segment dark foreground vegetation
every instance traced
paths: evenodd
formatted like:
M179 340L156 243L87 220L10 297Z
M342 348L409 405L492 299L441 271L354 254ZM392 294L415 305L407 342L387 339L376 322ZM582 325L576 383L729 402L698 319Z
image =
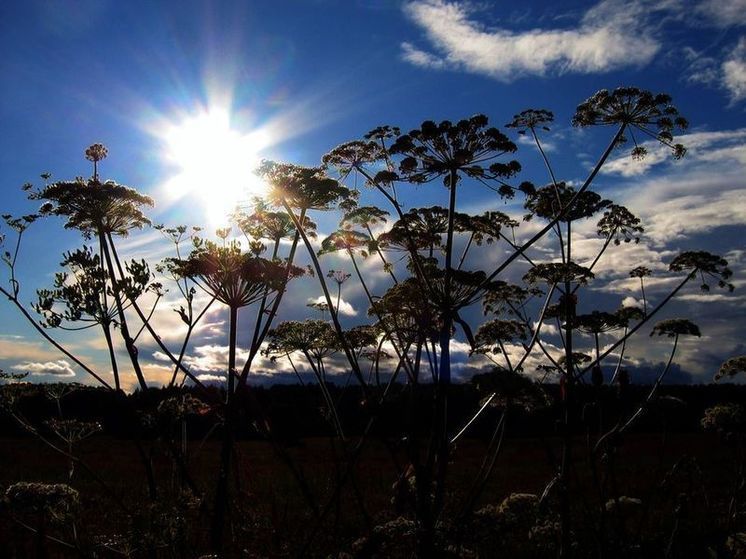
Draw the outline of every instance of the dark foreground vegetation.
M215 429L217 409L199 400L195 390L153 390L128 396L69 385L16 385L12 413L0 425L0 482L4 495L0 536L0 557L210 557L210 496L220 458L220 429ZM414 523L408 513L415 487L407 475L407 442L399 436L411 395L406 385L396 384L380 422L368 430L359 389L329 387L348 432L346 441L337 439L317 387L278 386L241 392L233 480L235 491L226 528L226 557L408 557L415 553ZM741 501L744 497L743 409L733 403L745 401L746 387L736 385L664 386L644 420L603 447L603 463L595 462L593 443L603 425L612 425L625 406L645 398L651 387L630 385L621 393L618 387L585 387L579 390L571 488L577 504L573 509L573 554L579 557L741 557ZM556 489L552 482L563 447L558 424L551 422L558 410L560 386L546 385L547 407L519 405L489 409L454 446L447 490L451 496L436 535L442 555L452 557L542 557L553 554L559 544ZM449 431L457 434L482 396L478 376L472 384L451 386ZM499 434L499 452L492 454L494 426L501 419L508 428ZM270 420L275 439L266 440L256 422ZM427 421L410 432L427 439ZM495 456L485 473L484 455ZM61 448L53 451L41 438ZM433 390L419 396L432 399ZM147 488L156 487L157 500Z

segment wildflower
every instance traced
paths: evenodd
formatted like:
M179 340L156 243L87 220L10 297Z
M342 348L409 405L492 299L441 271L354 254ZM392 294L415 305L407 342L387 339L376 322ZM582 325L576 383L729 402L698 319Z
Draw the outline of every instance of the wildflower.
M680 254L669 264L669 269L676 272L685 271L689 271L689 277L694 279L698 274L702 280L701 289L708 292L710 288L706 278L713 278L717 280L719 287L724 288L731 292L734 290L734 285L726 281L732 276L732 272L728 267L728 262L721 257L705 251L688 251Z
M92 162L98 162L104 159L108 156L108 150L102 143L96 143L89 146L85 151L85 158Z
M746 412L741 405L729 403L718 404L705 410L701 423L704 430L711 431L716 431L721 433L728 434L741 431L746 423Z
M632 157L638 159L645 157L646 149L638 145L634 135L635 130L660 142L669 147L676 159L682 158L687 151L682 144L673 144L673 130L684 130L689 127L687 120L679 115L678 111L671 103L671 97L665 94L656 94L633 87L621 87L611 91L602 89L578 106L572 121L573 126L584 127L602 125L623 125L632 135L635 145L632 151Z
M656 335L661 336L665 335L672 338L682 335L691 335L700 337L701 333L697 325L686 319L667 319L659 322L655 325L650 335L652 336Z
M717 382L723 378L731 378L739 374L746 372L746 356L738 356L729 359L722 364L717 372L714 376L714 380Z
M524 276L524 281L531 283L537 283L542 279L548 284L552 284L568 282L573 282L582 285L586 284L596 276L587 268L579 265L573 262L567 263L548 263L538 264L532 267Z
M390 152L404 156L399 165L399 173L412 183L426 183L442 176L446 188L455 187L461 173L487 184L494 182L502 183L502 179L512 177L520 171L521 165L515 160L504 163L496 162L486 167L487 163L502 155L515 152L518 147L496 128L488 127L488 118L483 115L476 115L470 118L462 120L455 124L446 120L437 124L432 121L424 121L420 127L398 137L391 146Z
M12 485L6 490L5 499L11 509L21 513L42 514L52 521L58 524L74 517L79 506L79 492L65 484L49 484L34 482L20 482Z

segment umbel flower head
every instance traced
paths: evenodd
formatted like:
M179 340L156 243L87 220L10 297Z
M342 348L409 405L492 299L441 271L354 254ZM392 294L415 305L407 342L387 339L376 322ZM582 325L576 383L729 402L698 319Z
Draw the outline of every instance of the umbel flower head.
M275 328L269 331L267 336L268 344L262 354L274 356L288 354L298 351L308 354L320 359L337 351L339 347L338 339L334 328L325 320L310 320L301 321L286 321L281 323Z
M442 247L442 236L447 232L449 214L447 209L439 206L419 208L411 209L392 225L391 229L379 236L380 241L387 247L407 250ZM460 225L467 216L457 213L454 218L456 230L460 230Z
M93 235L106 234L126 236L131 229L141 228L151 223L142 211L142 206L154 206L153 199L132 188L110 181L100 182L96 171L94 177L90 179L77 178L73 181L61 181L50 184L38 191L30 192L29 199L43 201L39 214L60 216L68 218L64 228L80 230L87 239ZM105 157L107 152L105 147L99 144L95 144L86 150L86 158L96 163Z
M399 338L398 342L414 341L421 337L427 339L437 339L439 332L440 325L438 317L440 312L431 299L429 299L417 280L411 277L391 287L381 298L374 301L367 314L377 316L381 324L381 329L385 331L389 329Z
M654 327L650 335L652 336L656 335L661 336L665 335L669 337L677 337L681 335L691 335L701 337L701 333L698 326L687 319L676 318L674 319L668 319L658 322Z
M476 347L475 352L480 353L489 352L497 354L502 352L501 344L512 343L518 340L526 340L528 336L528 331L526 327L522 322L515 320L506 320L494 319L486 322L479 326L475 336Z
M341 177L345 177L355 170L363 170L366 166L374 163L384 158L385 153L381 145L373 140L365 141L355 140L338 146L322 157L322 165L326 168L332 167L338 171Z
M390 148L391 153L403 155L399 165L399 173L412 183L425 183L442 176L446 187L456 187L450 182L461 173L484 182L495 180L499 182L518 173L522 167L515 159L506 163L488 163L501 155L515 152L518 147L496 128L488 126L488 118L482 114L454 123L446 120L437 124L432 121L424 121L420 127L398 137Z
M592 311L591 313L577 316L573 318L572 325L579 330L585 333L592 334L598 334L616 330L624 326L624 321L616 314L600 311Z
M511 406L517 406L529 411L545 407L549 404L548 398L540 386L526 375L495 366L489 372L473 375L471 382L480 395L494 394L490 403L492 407L505 408Z
M540 127L545 130L550 131L547 125L554 121L554 116L552 112L545 109L527 109L515 115L512 121L505 127L517 129L519 134L524 134L526 130L532 130Z
M518 314L518 309L532 296L542 292L537 289L527 289L523 287L500 280L496 280L489 283L485 288L485 293L482 299L483 311L485 315L489 313L497 315L505 314L510 316Z
M735 432L742 432L746 423L746 413L742 405L731 403L722 403L707 409L700 423L704 429L710 431L716 431L726 435Z
M664 94L654 94L648 91L633 87L621 87L611 91L602 89L578 106L572 121L573 125L581 127L601 125L624 125L631 132L636 130L670 147L675 158L682 158L686 151L682 144L673 144L673 133L675 129L684 130L689 127L687 120L679 115L678 110L671 103L671 96ZM645 157L646 149L636 143L631 153L634 158ZM626 140L620 139L620 144Z
M384 351L379 352L376 348L378 344L379 328L375 325L360 325L345 331L344 335L347 342L357 356L361 356L373 361L379 358L388 356Z
M643 278L651 275L652 273L650 269L644 266L637 266L629 272L629 276L632 277Z
M327 176L324 169L316 167L304 167L290 164L267 161L263 161L256 173L269 185L268 199L274 204L281 206L286 202L290 208L305 210L331 210L335 205L353 201L358 193L352 191L334 179Z
M184 260L172 259L167 262L175 275L193 279L202 289L231 308L238 308L247 306L259 300L267 293L276 292L284 288L287 273L290 279L304 274L303 269L293 266L287 268L283 263L258 257L250 253L242 253L239 243L234 241L222 247L209 241L198 243L198 247Z
M374 206L360 206L348 211L340 222L340 226L345 229L351 229L356 226L368 229L373 226L382 223L386 223L389 212Z
M66 484L50 484L31 482L20 482L12 485L6 490L5 499L10 509L16 512L35 515L42 514L53 522L60 523L73 518L79 505L79 492Z
M245 210L240 210L234 214L234 219L242 232L256 240L261 239L268 239L277 243L282 239L291 237L295 234L296 229L291 217L284 211L277 212L271 210L268 204L262 200L257 199L252 212L248 214ZM316 237L316 224L306 216L302 224L305 234L312 238Z
M320 250L318 252L319 256L325 254L343 250L352 252L358 249L364 249L362 252L363 257L367 257L368 251L372 248L372 241L368 235L361 232L350 230L341 229L332 233L322 241Z
M566 222L574 221L590 217L598 212L611 206L611 201L602 198L596 193L589 190L584 191L576 197L576 190L563 182L548 185L529 193L523 206L530 212L524 216L524 220L529 221L534 215L551 221L564 211L561 219ZM573 200L572 207L565 211Z
M716 382L724 378L732 378L737 375L746 373L746 355L730 358L722 364L717 372L713 377Z
M88 147L85 152L85 158L89 161L96 163L104 159L108 156L108 150L103 144L99 143L95 143Z
M611 204L606 207L602 216L597 225L597 235L601 237L613 238L614 245L620 245L622 242L627 243L634 242L636 245L640 240L640 235L644 232L644 228L640 225L640 220L625 207L617 204Z
M688 270L692 279L699 275L702 281L701 288L704 291L709 291L708 278L714 278L717 282L719 287L727 289L732 292L735 286L727 281L732 276L732 272L728 267L728 262L723 258L705 251L688 251L680 254L669 264L669 270L677 272Z
M568 263L544 263L538 264L530 269L523 277L524 281L531 284L543 281L550 285L565 282L576 283L580 285L585 285L596 276L586 267L579 265L574 262Z

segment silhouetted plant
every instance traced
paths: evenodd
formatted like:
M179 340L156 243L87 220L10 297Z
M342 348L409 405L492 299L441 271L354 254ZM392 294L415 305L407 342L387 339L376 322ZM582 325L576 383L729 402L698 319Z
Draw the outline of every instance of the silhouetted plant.
M212 530L212 546L217 549L222 548L224 519L228 505L228 481L233 443L232 431L236 420L235 413L234 394L239 376L236 366L238 310L263 300L270 294L277 294L285 288L288 277L296 277L303 274L303 270L292 266L288 269L280 262L267 260L256 255L256 251L244 253L237 241L226 242L227 233L218 233L224 240L222 245L209 241L196 240L194 249L187 259L181 260L172 259L169 266L176 275L193 279L204 291L227 306L229 310L229 326L227 375L226 410L223 442L216 494Z
M688 126L668 97L633 88L600 91L577 107L573 126L610 126L611 140L585 179L577 184L559 180L542 139L555 115L543 108L519 112L507 126L528 137L539 152L550 179L543 187L517 181L521 166L512 156L518 146L480 115L459 121L427 121L404 135L398 127L383 126L324 155L321 168L264 161L257 172L269 187L267 199L249 201L233 216L244 245L231 238L231 228L219 230L217 242L205 241L185 226L156 226L174 246L175 255L156 269L174 282L184 301L175 311L187 329L178 352L171 352L159 333L154 311L164 292L144 260L123 261L114 240L150 223L143 211L153 200L128 187L99 179L99 164L108 154L103 144L90 145L84 156L93 163L93 178L51 183L30 193L30 199L43 202L38 214L4 220L17 234L17 245L3 256L10 278L0 290L48 340L106 387L104 379L50 336L19 303L20 284L15 272L21 236L39 216L62 216L66 228L79 230L92 245L66 254L52 288L39 290L36 307L46 328L81 328L100 325L107 340L116 391L121 385L112 331L120 332L142 392L150 386L135 342L146 331L174 366L167 397L143 412L154 438L172 457L181 482L197 495L186 465L186 434L180 452L171 435L192 414L216 417L223 428L210 530L211 550L226 554L225 523L242 493L229 491L231 469L239 473L233 440L247 408L257 417L251 424L291 470L313 515L298 555L309 555L313 539L322 534L330 510L340 515L343 486L349 483L366 522L370 520L355 480L356 463L381 419L390 419L397 443L383 438L396 469L397 503L410 517L377 525L356 547L361 553L395 549L391 535L412 538L416 555L427 558L455 549L469 522L494 521L503 550L515 550L528 539L532 552L571 554L581 530L592 534L599 557L624 540L627 510L638 502L616 485L615 462L621 439L652 407L673 362L681 335L700 336L699 328L684 318L659 321L650 335L672 338L672 354L641 401L632 403L627 341L694 279L732 291L731 272L724 258L701 251L682 253L671 261L668 271L684 277L653 306L644 292L649 268L639 264L628 274L640 280L642 310L628 306L613 312L595 309L586 288L604 279L598 262L617 246L641 241L643 224L628 210L590 189L614 150L631 138L633 159L646 156L636 136L647 136L669 147L676 159L686 152L672 134ZM332 431L333 479L321 507L289 453L276 440L270 418L247 383L254 359L258 352L289 364L304 385L297 357L302 355L316 379ZM512 494L498 506L477 508L498 461L509 418L550 406L545 412L555 419L560 449L547 444L553 475L542 495ZM192 334L215 300L229 308L225 402L184 364ZM172 549L184 543L184 510L158 495L150 455L138 444L148 477L149 506L136 514L128 538L154 557L158 545ZM450 357L460 337L465 353L486 355L496 366L475 377L469 393L476 407L458 427L448 415L455 369ZM332 320L292 320L273 325L290 281L308 272L318 280L324 297L308 306L329 314ZM490 431L484 455L465 495L456 497L449 464L461 439L479 424ZM524 221L540 222L524 237L518 219L494 209L473 215L460 211L459 189L481 184L502 200L523 197ZM348 328L340 312L341 290L354 276L368 299L371 324ZM62 454L72 456L73 445L94 431L94 424L61 416L47 425L69 447ZM441 181L446 189L443 205L407 208L401 190ZM579 480L576 436L583 424L594 493L588 502L573 487ZM350 435L341 404L353 378L359 383L360 437ZM316 244L312 211L341 211L340 228ZM581 226L594 218L597 251L580 261L575 247ZM320 257L344 252L355 272L321 269ZM239 340L238 321L250 306L256 311L246 345ZM725 363L715 378L731 378L745 368L737 356ZM27 390L19 383L2 386L3 405ZM297 244L302 243L312 264L307 270L295 265ZM199 391L199 398L174 388L179 373ZM373 277L361 260L373 255L386 272ZM506 272L518 260L523 267L518 285L506 281ZM383 197L390 208L357 204L367 194ZM345 386L335 397L331 375L346 375ZM248 348L248 356L240 370L236 359L240 345ZM384 417L396 397L401 416ZM209 301L198 310L194 300L201 289ZM472 322L475 304L480 304L486 318ZM391 355L391 365L382 377L381 361ZM616 393L605 388L608 378L619 387ZM546 378L560 386L545 390ZM28 431L46 436L27 421ZM342 353L350 368L340 371ZM360 361L371 361L365 376ZM182 242L193 246L185 255ZM339 181L326 173L337 170Z
M713 377L716 382L724 378L731 378L743 373L746 373L746 356L738 356L729 359L722 364L717 372Z

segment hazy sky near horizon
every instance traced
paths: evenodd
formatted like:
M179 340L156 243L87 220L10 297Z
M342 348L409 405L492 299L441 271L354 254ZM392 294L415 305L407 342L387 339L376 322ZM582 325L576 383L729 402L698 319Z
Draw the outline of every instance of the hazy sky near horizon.
M99 0L37 1L0 3L0 213L23 214L36 210L18 187L49 171L56 180L91 174L82 152L90 143L103 142L110 150L100 173L152 196L157 202L149 214L155 223L219 226L221 211L250 185L251 164L263 158L316 166L325 152L384 123L410 129L425 119L456 120L483 112L500 129L518 112L530 107L551 109L557 118L544 143L561 180L581 182L610 138L609 130L577 130L569 124L576 105L599 89L628 85L670 94L692 127L678 139L689 148L686 158L677 162L653 147L643 162L631 161L627 149L618 151L593 186L600 194L628 207L642 219L647 233L639 245L624 246L601 261L585 302L606 311L639 301L638 285L627 276L630 269L643 264L655 271L647 291L652 302L662 299L673 280L666 264L682 250L706 250L726 256L734 273L735 292L700 293L695 282L660 317L689 316L702 327L703 338L683 342L675 380L708 382L720 361L746 352L746 124L746 0L619 0L554 2L529 0L525 2L423 0L196 1L160 2ZM0 369L29 372L38 380L86 380L69 361L43 342L11 305L0 301ZM35 289L50 286L63 252L84 244L79 234L62 230L62 221L46 219L29 229L19 265L24 303L35 300ZM226 366L225 312L211 310L189 350L189 361L200 374L218 377ZM217 129L234 142L235 158L227 148L213 155L219 169L198 167L184 155L184 139ZM647 327L634 340L629 363L639 380L649 380L669 347L665 340L649 340ZM519 200L509 205L485 188L463 185L458 208L469 213L495 209L522 216ZM293 284L283 305L281 319L314 316L304 304L321 294L312 278ZM169 248L157 232L146 229L121 242L124 253L157 261ZM60 337L105 375L110 371L98 337L63 333ZM549 180L533 147L512 133L523 169L519 179L544 184ZM351 280L343 288L346 327L368 321L363 291ZM436 183L403 194L406 207L447 203L447 191ZM152 342L143 339L139 349L155 380L169 376ZM483 362L467 359L467 346L459 334L454 346L461 375ZM261 359L256 380L289 379L281 369ZM156 316L166 330L180 326L170 300ZM386 277L372 261L365 264L377 294L387 289ZM339 215L316 215L322 237L335 229ZM591 256L598 240L578 242L578 256ZM325 268L350 268L344 259L326 256ZM550 261L555 255L546 244L533 254ZM523 274L519 266L505 277L515 281ZM592 238L594 221L580 226ZM365 202L382 202L364 191ZM249 319L240 326L247 337Z

